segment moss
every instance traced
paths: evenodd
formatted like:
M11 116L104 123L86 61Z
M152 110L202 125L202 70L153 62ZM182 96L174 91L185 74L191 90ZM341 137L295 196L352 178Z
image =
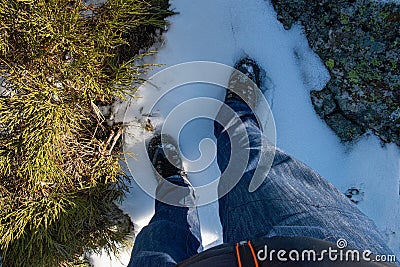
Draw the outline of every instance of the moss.
M347 15L343 14L341 14L340 17L340 21L342 25L346 25L349 24L349 17Z
M356 70L352 70L348 73L348 77L352 83L358 84L360 82L360 78L359 74Z
M333 69L335 66L335 61L331 58L325 61L325 64L329 69Z

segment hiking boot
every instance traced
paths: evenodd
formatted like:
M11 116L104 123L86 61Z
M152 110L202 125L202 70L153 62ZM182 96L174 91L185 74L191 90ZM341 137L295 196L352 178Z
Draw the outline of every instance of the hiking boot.
M161 177L166 178L176 175L179 175L183 177L187 177L183 169L182 161L179 152L178 146L171 136L165 134L161 135L162 134L157 135L151 139L148 145L148 155L153 166L157 172Z
M251 107L255 107L257 104L259 98L259 94L262 93L259 89L261 85L261 73L260 68L255 61L249 58L245 58L236 63L234 68L238 71L233 72L229 80L227 93L224 101L231 99L236 99L240 101L245 102Z

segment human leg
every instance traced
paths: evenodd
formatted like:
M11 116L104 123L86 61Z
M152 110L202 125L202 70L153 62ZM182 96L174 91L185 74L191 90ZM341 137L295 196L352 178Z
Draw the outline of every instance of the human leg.
M138 266L173 266L179 262L188 258L196 254L201 246L201 241L198 214L196 207L182 207L170 205L156 200L155 207L155 213L150 222L147 226L143 228L136 238L129 265L129 267ZM168 181L180 186L187 186L180 176L167 178ZM167 184L159 186L158 191L165 191L162 186L167 187ZM188 198L193 192L188 187ZM173 194L173 191L168 192Z
M193 205L195 201L193 189L188 183L179 162L175 166L169 165L170 163L166 158L160 137L159 136L152 139L149 146L150 148L149 155L156 170L161 175L167 175L170 177L162 178L161 176L156 190L155 213L148 225L142 229L136 238L129 265L129 267L138 266L172 266L198 253L201 248L201 239L199 221L197 208ZM177 150L167 152L171 158L180 161L178 158ZM170 143L168 148L171 148Z
M240 134L239 131L246 131L249 143L250 157L246 169L237 185L227 194L219 199L220 211L220 217L223 228L224 242L234 242L266 236L308 236L335 242L340 238L346 239L350 247L370 250L375 253L389 254L390 251L374 223L330 183L309 167L278 149L275 153L275 157L270 171L265 174L265 179L260 187L254 192L250 193L248 188L263 151L263 135L258 125L256 118L247 104L235 98L225 100L226 105L235 111L240 118L242 123L236 130L232 131L233 135ZM215 135L217 139L217 157L221 172L225 170L231 158L231 140L235 138L228 135L228 130L215 122ZM224 120L223 112L218 116L220 120ZM227 125L240 125L236 122Z

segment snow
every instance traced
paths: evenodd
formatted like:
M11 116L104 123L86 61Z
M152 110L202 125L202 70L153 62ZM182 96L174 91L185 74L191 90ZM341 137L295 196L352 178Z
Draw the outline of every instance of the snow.
M169 30L165 35L165 40L157 55L151 61L165 65L154 70L151 74L179 63L201 60L213 61L233 66L236 61L246 55L256 60L265 70L268 77L266 81L268 89L266 96L270 103L275 120L277 135L277 145L315 169L344 192L353 186L362 190L359 208L373 219L387 239L390 246L400 258L400 168L400 150L395 144L382 145L376 136L367 134L353 144L343 144L324 122L317 116L312 106L309 94L309 90L321 90L329 79L329 74L318 56L309 47L300 24L288 31L277 21L275 11L270 3L262 0L241 1L237 0L201 0L194 1L172 0L172 9L180 14L171 17ZM184 155L191 160L201 156L200 141L205 139L214 140L212 133L212 121L205 119L193 120L183 128L179 141ZM153 213L154 200L144 192L133 182L130 191L121 207L126 213L130 215L138 230L147 224ZM168 96L170 100L158 106L160 113L166 114L179 103L194 97L207 96L222 100L224 96L223 89L211 85L197 84L178 88ZM208 248L222 242L217 202L199 208L203 245ZM220 174L214 161L208 168L189 177L194 184L204 184L214 179ZM111 266L106 256L92 256L95 266ZM114 260L112 266L126 266L129 259L129 253L123 256L122 263ZM147 169L143 168L141 174L152 179ZM136 155L138 161L146 159Z
M124 267L128 265L130 258L131 251L125 250L127 251L122 252L118 257L113 255L110 259L107 254L103 252L100 256L96 254L91 256L91 264L96 267L102 266L107 267Z

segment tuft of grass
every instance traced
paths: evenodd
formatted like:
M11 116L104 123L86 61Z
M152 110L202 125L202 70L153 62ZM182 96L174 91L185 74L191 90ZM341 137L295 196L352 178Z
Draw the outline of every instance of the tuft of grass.
M81 261L84 252L104 249L111 254L118 251L117 243L122 242L130 231L116 223L114 202L122 200L128 179L121 168L120 137L124 128L120 125L107 125L98 110L98 105L107 105L133 92L136 84L141 82L140 76L149 66L134 66L133 62L141 49L151 44L151 33L165 25L164 18L172 13L155 1L149 2L141 0L108 0L103 4L85 4L79 0L0 0L0 77L5 79L0 88L0 129L0 250L4 266L71 266Z

